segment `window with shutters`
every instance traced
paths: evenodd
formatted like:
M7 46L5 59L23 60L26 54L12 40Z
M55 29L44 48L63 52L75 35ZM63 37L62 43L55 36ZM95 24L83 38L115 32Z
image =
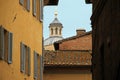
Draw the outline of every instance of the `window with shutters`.
M30 73L31 68L30 70L31 63L30 65L31 61L30 63L30 48L21 42L20 44L21 50L21 57L20 55L21 59L20 57L21 61L20 59L21 63L20 61L21 66L20 64L21 72L28 75L29 77L31 72Z
M28 11L30 11L30 0L19 0L19 3Z
M5 61L6 62L10 64L12 63L12 33L8 31L1 26L0 27L0 59Z
M34 79L37 80L42 80L43 73L42 66L42 58L38 53L34 51Z
M43 21L43 0L34 0L32 1L33 5L32 3L33 7L32 8L33 10L33 16L35 16L39 21Z
M43 21L43 0L40 0L40 21Z
M43 66L44 68L43 63L43 58L44 57L40 56L40 80L43 80Z

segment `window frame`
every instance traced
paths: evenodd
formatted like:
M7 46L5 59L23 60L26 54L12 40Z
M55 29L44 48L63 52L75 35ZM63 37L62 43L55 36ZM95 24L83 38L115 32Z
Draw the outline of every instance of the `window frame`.
M21 51L20 54L20 71L25 74L29 76L30 76L31 72L31 58L30 54L31 56L30 51L30 47L29 47L22 42L20 44Z
M29 13L30 11L30 0L19 0L20 5L22 5Z
M7 30L5 29L1 26L0 27L0 39L1 37L0 44L0 60L3 60L9 64L12 64L12 57L13 51L12 53L13 45L13 34Z

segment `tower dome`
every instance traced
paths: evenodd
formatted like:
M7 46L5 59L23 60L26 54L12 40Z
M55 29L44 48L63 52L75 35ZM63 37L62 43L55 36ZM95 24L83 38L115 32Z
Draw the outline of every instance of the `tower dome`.
M54 14L55 16L54 20L53 20L51 24L50 22L49 29L50 34L49 32L49 38L45 39L44 44L44 46L53 44L55 42L59 40L63 39L62 34L62 28L63 28L62 24L58 19L57 17L58 13L56 11Z

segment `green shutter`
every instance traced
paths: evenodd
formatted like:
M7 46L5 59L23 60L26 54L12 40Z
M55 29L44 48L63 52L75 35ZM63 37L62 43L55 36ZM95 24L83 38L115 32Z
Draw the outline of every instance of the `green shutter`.
M31 72L31 57L30 48L28 46L28 76L30 76Z
M12 33L9 32L8 35L8 62L9 64L12 63L12 37L13 37Z
M3 30L2 26L0 26L0 59L2 59L3 61L4 57L4 28Z
M37 65L38 67L37 62L37 54L34 50L34 77L36 80L38 75L37 74Z
M22 5L24 5L24 0L19 0L19 3Z
M40 0L40 21L43 21L43 0Z
M25 73L25 47L23 43L21 41L21 54L20 58L21 56L20 60L21 58L20 62L21 60L20 64L22 64L20 66L21 70L20 68L21 72Z
M27 0L27 10L30 11L30 0Z
M33 15L36 16L36 0L33 0Z

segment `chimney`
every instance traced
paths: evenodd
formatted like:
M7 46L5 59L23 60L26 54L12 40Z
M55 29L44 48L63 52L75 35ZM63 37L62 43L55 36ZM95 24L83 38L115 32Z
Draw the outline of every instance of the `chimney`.
M87 31L84 29L78 29L76 30L77 36L85 33Z

